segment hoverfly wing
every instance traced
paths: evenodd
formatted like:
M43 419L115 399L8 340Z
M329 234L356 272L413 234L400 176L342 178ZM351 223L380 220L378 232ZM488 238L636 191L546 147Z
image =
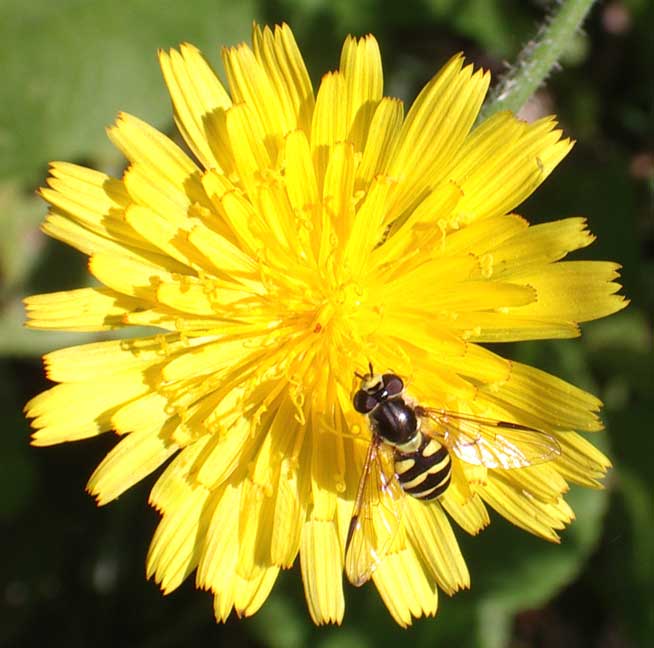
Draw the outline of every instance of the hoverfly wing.
M369 447L361 475L347 537L345 551L345 570L348 578L353 585L360 586L367 582L392 545L401 524L403 503L403 492L395 474L393 452L375 435Z
M560 446L553 436L537 429L511 422L456 413L445 410L418 407L416 411L419 416L425 417L436 423L437 429L424 431L434 436L462 460L471 464L500 469L514 469L547 462L560 454Z

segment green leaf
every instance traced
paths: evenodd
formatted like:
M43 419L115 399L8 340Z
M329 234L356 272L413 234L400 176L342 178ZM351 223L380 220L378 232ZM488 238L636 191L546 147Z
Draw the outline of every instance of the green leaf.
M23 192L16 181L0 182L0 304L6 301L20 286L38 259L45 245L45 237L37 230L45 214L45 205L33 194Z
M507 20L506 9L502 7L503 3L493 0L469 0L452 12L454 26L462 33L476 40L482 47L495 56L505 56L515 48L519 43L516 37L518 32L513 29L513 24Z
M577 517L567 531L563 531L561 544L557 545L532 537L502 521L493 520L492 526L473 541L480 546L471 547L472 542L467 542L465 551L473 581L472 593L477 602L478 645L493 648L505 645L511 628L511 620L517 612L540 607L576 578L599 540L603 518L607 505L606 491L593 491L574 487L567 498Z
M218 62L218 46L232 44L248 36L252 19L256 17L255 3L251 0L234 3L199 0L186 4L171 0L124 0L119 3L109 0L37 0L27 3L16 0L4 0L0 12L3 81L0 87L0 177L16 176L33 185L41 181L49 160L98 160L102 166L116 164L120 157L105 137L104 128L112 122L119 110L133 112L158 127L168 127L172 122L170 105L156 58L157 49L175 46L185 40L197 44L214 63Z

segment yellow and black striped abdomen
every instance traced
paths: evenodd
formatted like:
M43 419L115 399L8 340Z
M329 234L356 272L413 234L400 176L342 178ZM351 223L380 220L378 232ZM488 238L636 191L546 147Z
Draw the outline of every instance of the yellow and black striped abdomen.
M428 500L435 499L444 493L449 485L451 477L451 460L447 448L436 440L423 435L420 445L417 450L405 453L396 448L395 453L395 470L403 490L408 494L416 498Z

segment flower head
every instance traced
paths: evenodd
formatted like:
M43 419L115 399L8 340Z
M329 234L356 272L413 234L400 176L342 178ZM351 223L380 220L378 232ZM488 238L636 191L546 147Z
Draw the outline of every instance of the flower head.
M121 180L73 164L55 162L42 196L52 205L43 231L87 254L97 286L27 298L30 327L97 332L142 325L156 329L151 336L94 343L56 351L44 357L49 378L59 383L27 404L39 446L115 431L121 439L93 473L87 488L103 505L167 462L149 497L163 517L148 552L147 572L169 593L194 571L197 585L214 593L216 618L252 614L263 604L280 571L300 560L308 607L315 622L340 622L344 612L342 575L346 537L370 431L351 400L368 362L402 376L416 401L451 411L528 425L556 438L561 452L550 461L509 471L452 459L452 483L439 500L427 504L407 495L401 532L372 577L392 615L402 624L437 611L437 586L449 594L470 583L449 519L473 535L488 523L487 505L529 531L552 541L574 515L562 497L569 481L596 487L610 462L576 431L599 430L598 399L544 372L500 357L479 343L577 336L578 324L622 309L614 263L559 260L593 241L581 217L532 226L512 211L546 179L572 146L549 117L529 125L504 112L473 129L490 77L455 55L427 85L405 115L402 101L384 96L380 53L374 37L345 40L338 71L324 75L316 95L289 27L255 28L253 43L223 50L229 93L193 45L159 54L178 128L191 154L139 119L122 113L108 135L130 162Z

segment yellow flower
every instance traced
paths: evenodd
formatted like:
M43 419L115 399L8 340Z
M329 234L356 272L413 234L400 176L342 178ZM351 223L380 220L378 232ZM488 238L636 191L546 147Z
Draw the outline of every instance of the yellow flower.
M97 286L27 298L29 327L94 332L144 325L156 329L151 336L94 343L56 351L44 357L49 378L60 383L27 403L37 446L77 440L113 430L122 438L90 477L88 490L104 505L169 460L151 492L150 501L163 515L147 556L147 572L169 593L194 571L197 585L213 592L216 618L253 614L265 601L280 570L291 567L299 555L308 608L315 623L340 622L344 614L343 573L345 540L370 431L364 418L353 409L352 397L369 362L403 376L417 402L462 413L513 421L556 435L561 454L546 463L513 470L492 470L453 459L452 484L438 502L426 503L407 496L401 538L372 576L393 617L401 624L437 611L437 586L449 594L470 584L468 573L445 512L472 535L488 524L487 505L529 531L552 541L574 515L562 497L569 481L596 488L610 463L576 431L600 430L598 399L540 370L501 358L478 343L578 336L578 324L622 309L615 263L559 260L594 240L579 217L533 226L511 211L540 185L572 147L549 117L529 125L503 112L472 129L490 79L455 55L423 90L405 116L402 101L384 96L380 52L373 36L345 41L338 71L325 74L316 95L289 27L253 28L253 43L223 50L229 94L193 45L159 54L178 128L192 155L137 118L122 113L108 135L130 162L121 180L68 163L55 162L42 196L52 205L43 231L87 254Z

